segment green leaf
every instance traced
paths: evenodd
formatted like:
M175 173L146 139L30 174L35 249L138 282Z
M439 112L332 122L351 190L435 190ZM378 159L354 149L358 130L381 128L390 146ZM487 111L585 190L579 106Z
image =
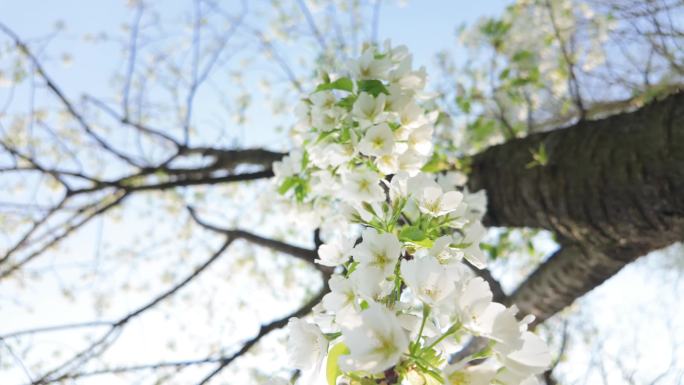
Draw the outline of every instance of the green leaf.
M307 180L306 180L299 178L299 182L295 187L295 197L298 202L303 202L307 195L310 190L310 186Z
M548 164L548 154L544 145L545 144L541 142L537 150L530 150L533 160L525 166L529 169L538 166L544 166Z
M463 242L459 243L452 243L448 246L451 248L461 249L465 249L471 246L473 244L471 243L466 242Z
M433 367L438 367L445 361L442 357L440 352L436 351L433 347L429 349L426 349L421 352L420 357L426 363Z
M286 178L283 182L278 188L278 194L283 195L298 183L298 177L294 176L291 176Z
M468 125L469 134L471 135L471 139L476 142L481 142L488 138L497 131L496 123L494 120L482 117L478 117L476 120Z
M339 142L342 143L346 143L350 141L351 139L351 129L348 127L343 127L339 137Z
M510 28L512 24L508 22L501 20L489 19L480 27L480 31L485 35L489 37L490 42L497 52L499 52L503 46L504 42L506 41L505 37Z
M326 132L321 132L315 142L316 144L321 142L328 138L328 137L334 133L334 131L328 131Z
M341 336L343 334L340 332L337 332L333 333L324 333L324 336L330 341L331 341Z
M449 164L445 156L437 152L434 152L430 160L422 167L421 171L428 173L437 173L449 169Z
M349 111L353 108L353 105L356 100L356 95L350 95L346 97L337 102L337 105Z
M301 165L302 170L304 170L307 168L309 161L309 156L308 151L304 151L302 156Z
M365 92L370 94L376 97L381 93L389 95L389 92L385 86L381 81L377 80L359 80L357 83L359 92Z
M350 353L348 347L343 343L338 343L329 350L326 366L326 376L328 385L335 385L337 378L341 373L338 362L339 357Z
M364 202L366 201L362 202L362 206L366 211L375 216L377 216L377 215L372 205L368 202Z
M336 80L336 81L329 83L324 83L319 85L314 92L326 90L331 90L335 89L349 92L353 92L353 81L348 78L344 77Z
M310 189L309 181L300 177L295 175L296 176L291 176L285 179L282 184L278 188L278 193L282 195L286 194L290 190L294 188L294 195L298 202L303 202Z
M402 229L399 234L399 238L400 240L416 242L421 241L425 238L425 233L419 228L415 226L409 226Z
M533 52L526 50L518 50L512 57L512 61L517 62L528 62L534 59L535 56Z
M502 20L488 19L480 28L481 32L489 36L498 37L503 35L511 28L511 23L506 22Z
M434 241L429 238L425 238L425 239L418 241L414 241L413 243L421 247L426 248L430 248L434 245Z
M347 278L355 271L359 264L359 262L353 261L352 261L347 265L346 270L346 276Z
M456 103L461 110L465 113L467 114L471 112L472 107L471 106L471 99L468 97L461 96L457 96L456 99Z

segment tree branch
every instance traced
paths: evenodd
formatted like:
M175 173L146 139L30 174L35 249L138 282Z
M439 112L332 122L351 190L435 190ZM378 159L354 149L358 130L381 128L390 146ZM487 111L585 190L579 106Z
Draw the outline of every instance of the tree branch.
M556 359L552 363L550 368L543 373L543 377L547 385L557 385L558 383L554 377L553 372L562 359L563 355L564 355L567 348L568 338L569 340L568 320L564 320L562 328L561 343Z
M322 50L324 53L327 49L327 47L324 39L314 20L309 8L304 2L303 0L297 0L299 7L304 15L310 28Z
M232 355L221 360L218 366L198 383L198 385L203 385L209 383L210 380L220 373L231 363L236 359L248 352L250 348L258 342L262 338L274 330L284 327L290 318L295 317L302 317L309 313L314 306L319 303L327 292L327 287L325 284L324 287L317 295L296 311L286 316L261 326L257 335L247 341L240 350Z
M521 310L536 315L537 322L542 322L619 271L624 266L639 257L683 239L684 229L684 92L679 92L629 113L624 113L593 121L584 121L567 128L531 135L494 146L474 156L468 183L471 191L487 190L489 208L484 221L486 225L498 226L542 228L555 232L565 245L528 277L510 297L509 303L516 303ZM525 167L531 161L530 152L543 146L548 154L547 164L532 168Z
M215 253L202 264L196 268L187 276L182 280L173 286L143 305L130 312L111 325L108 331L101 337L93 343L63 363L48 371L39 378L33 381L32 385L46 384L54 382L58 382L69 378L69 371L87 362L94 357L100 354L113 342L112 340L124 325L173 295L195 279L204 271L214 263L233 242L234 238L227 236L223 243Z
M332 270L313 261L317 258L317 251L296 246L272 239L259 236L243 230L235 229L225 229L208 223L200 218L193 207L186 207L191 217L197 224L210 231L225 235L234 239L242 239L254 244L271 249L278 252L287 254L294 257L302 260L314 266L316 269L329 274Z
M86 121L84 117L78 112L71 102L52 79L47 74L39 60L33 54L26 44L10 29L2 23L0 23L0 30L12 39L16 47L27 57L34 67L36 71L44 80L48 88L60 101L69 113L79 124L86 134L96 142L102 148L130 165L138 166L137 162L130 157L115 149L94 131Z
M505 293L500 283L497 279L492 276L491 271L485 268L481 269L477 268L468 261L464 259L463 262L478 276L484 279L488 283L493 295L493 301L496 302L502 303L507 301L508 297Z
M0 280L8 277L16 271L77 230L94 218L104 213L117 206L128 196L127 192L119 193L117 197L116 192L113 193L114 199L98 207L98 205L106 201L106 199L96 203L87 205L81 208L72 216L63 222L64 228L57 234L19 261L8 267L0 272ZM21 248L38 228L41 225L66 201L62 200L55 210L49 211L45 216L35 223L27 233L5 254L0 262L4 262L8 261L12 254ZM54 231L47 231L42 238L49 236ZM78 217L83 213L88 213L80 218ZM34 239L35 243L41 239ZM94 210L90 212L86 212L90 209ZM69 222L75 221L74 224Z
M70 324L58 325L21 330L13 332L8 333L4 335L0 336L0 339L10 339L20 337L25 335L49 332L56 332L65 330L69 330L83 328L100 327L107 326L111 326L116 323L112 321L92 321L90 322L74 323Z

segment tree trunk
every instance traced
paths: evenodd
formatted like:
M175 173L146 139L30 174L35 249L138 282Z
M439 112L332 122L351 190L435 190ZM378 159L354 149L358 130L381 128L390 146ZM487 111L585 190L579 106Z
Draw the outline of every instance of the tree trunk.
M470 190L486 189L490 206L484 224L495 226L543 228L554 232L564 246L543 264L512 294L511 299L524 313L536 314L540 323L616 273L628 263L647 253L684 239L684 92L680 92L631 112L623 113L599 120L582 122L567 128L531 135L492 147L474 156L469 181ZM546 165L526 167L542 145L548 154Z

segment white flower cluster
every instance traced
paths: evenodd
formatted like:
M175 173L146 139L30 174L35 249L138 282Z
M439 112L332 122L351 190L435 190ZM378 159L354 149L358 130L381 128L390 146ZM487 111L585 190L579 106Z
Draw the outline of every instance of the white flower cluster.
M492 302L493 295L487 283L472 273L463 262L463 258L479 269L485 266L485 258L478 244L486 232L480 221L485 209L486 199L483 192L473 194L456 190L449 175L434 176L421 170L432 157L432 133L438 112L425 110L419 103L425 83L425 72L412 70L411 56L405 47L391 48L387 43L383 51L367 48L361 57L349 65L349 73L332 79L328 77L297 109L301 121L295 130L299 148L274 166L279 192L307 207L328 207L327 213L342 212L344 218L363 229L360 238L341 230L320 246L318 263L336 268L329 282L330 291L314 309L314 324L295 318L290 320L289 348L294 366L303 372L303 379L309 383L348 384L532 384L551 362L544 342L526 330L531 318L516 320L517 309ZM481 336L490 340L486 348L458 362L447 364L448 357L461 349L468 340L467 336Z

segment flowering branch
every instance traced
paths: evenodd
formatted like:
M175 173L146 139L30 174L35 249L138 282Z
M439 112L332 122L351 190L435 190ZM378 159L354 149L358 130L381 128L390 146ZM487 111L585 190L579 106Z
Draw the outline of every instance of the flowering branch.
M428 384L490 382L513 384L530 383L550 365L551 359L545 344L526 328L533 318L516 319L517 308L494 302L508 299L498 283L485 268L486 261L478 245L486 231L481 222L486 203L485 193L458 189L454 175L439 173L440 154L433 149L432 136L440 113L430 106L430 96L422 91L426 81L425 71L411 69L412 58L405 47L393 48L387 44L383 49L368 46L359 59L350 63L345 73L337 74L322 73L323 82L296 108L300 121L293 130L296 148L273 165L275 189L298 211L313 220L324 243L319 246L317 264L336 269L328 283L330 291L314 309L314 324L294 317L289 321L291 364L302 372L301 383L356 384ZM466 336L481 337L487 344L458 361L447 365L447 357L461 349Z

